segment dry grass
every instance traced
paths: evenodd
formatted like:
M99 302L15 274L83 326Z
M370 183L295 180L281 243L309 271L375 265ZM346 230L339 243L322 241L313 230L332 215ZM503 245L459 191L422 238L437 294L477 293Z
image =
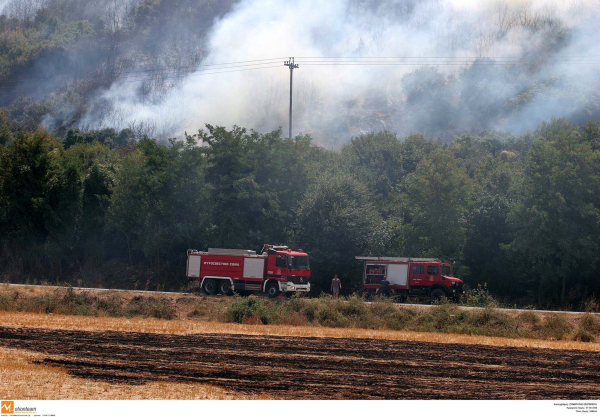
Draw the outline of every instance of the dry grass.
M119 384L83 379L70 376L67 371L61 368L34 364L33 362L47 356L40 353L36 353L14 349L0 348L0 398L31 400L91 399L98 400L119 400L168 399L191 400L214 399L253 399L257 397L239 395L211 385L192 383L154 382L142 385Z
M559 349L583 350L600 352L600 344L571 341L556 341L506 338L439 333L362 329L356 328L335 328L280 325L240 324L186 320L165 320L150 318L124 318L80 316L0 311L0 322L2 326L97 331L107 330L169 334L226 333L312 337L351 338L364 338L443 343ZM103 382L72 377L62 368L36 364L33 362L49 355L14 349L0 348L0 397L23 399L102 399L268 399L264 396L242 396L208 384L192 383L153 382L142 385L134 385Z
M284 302L174 294L145 294L109 291L97 293L38 287L31 287L17 290L0 284L0 326L95 331L117 331L168 334L226 333L258 335L341 338L359 338L478 345L578 350L600 352L600 343L592 343L600 332L600 321L590 316L570 317L529 313L499 313L488 309L477 312L462 312L451 306L412 310L387 303L378 303L368 306L360 300L350 300L346 303L322 299ZM36 364L37 360L49 355L0 347L0 397L24 399L267 399L262 396L243 396L212 385L197 383L152 382L142 385L103 382L73 377L62 368ZM508 322L528 331L518 338L475 335L490 326L506 327ZM399 324L404 316L401 310L408 311L414 329L427 331L411 331L398 327L387 327ZM471 330L452 324L462 314L469 319ZM251 303L261 307L256 311L247 309ZM365 323L365 317L380 321ZM537 339L526 338L531 334L539 334ZM395 318L391 323L385 321L390 317ZM552 338L569 340L543 340Z
M355 328L335 328L307 326L245 324L194 321L190 320L161 320L157 319L93 317L42 314L0 311L0 321L4 326L99 331L107 330L170 334L223 333L312 337L357 338L365 338L443 343L482 344L480 345L583 350L600 352L600 344L571 341L554 341L534 339L518 339L457 334L385 330L375 330Z
M212 322L217 329L228 328L224 323L275 325L280 326L356 329L365 329L362 334L373 331L386 332L434 333L442 334L431 338L445 339L447 334L513 339L524 339L527 346L530 339L553 341L600 342L600 317L524 311L500 310L490 307L470 311L450 304L427 308L395 304L388 299L377 299L372 303L366 303L363 298L355 296L342 300L334 300L330 297L281 299L271 300L261 297L209 297L171 293L144 293L124 291L95 291L45 287L15 287L0 285L0 311L55 314L81 317L134 318L153 318L177 321ZM176 328L182 324L173 324L168 328Z

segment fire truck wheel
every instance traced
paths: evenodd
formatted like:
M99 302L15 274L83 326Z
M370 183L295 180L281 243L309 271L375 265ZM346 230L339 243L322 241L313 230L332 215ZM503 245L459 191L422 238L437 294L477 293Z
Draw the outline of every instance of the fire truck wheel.
M212 295L216 294L217 289L217 285L214 279L208 279L204 281L202 288L206 295Z
M430 298L432 302L437 301L439 301L441 298L446 296L445 292L441 289L439 288L437 288L433 290L430 295Z
M279 288L277 283L275 282L271 282L267 287L266 291L268 296L271 298L274 298L278 296L279 294Z
M231 284L229 281L225 280L221 280L219 284L219 292L224 295L231 295L232 293L231 288Z

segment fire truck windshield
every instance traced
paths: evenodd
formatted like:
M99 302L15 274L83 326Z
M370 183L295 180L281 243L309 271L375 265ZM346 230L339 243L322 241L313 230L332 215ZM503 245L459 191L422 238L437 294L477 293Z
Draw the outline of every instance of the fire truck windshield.
M442 263L442 275L447 276L452 276L452 270L450 266L448 265L443 265Z
M310 269L308 256L289 256L288 259L288 263L291 269Z

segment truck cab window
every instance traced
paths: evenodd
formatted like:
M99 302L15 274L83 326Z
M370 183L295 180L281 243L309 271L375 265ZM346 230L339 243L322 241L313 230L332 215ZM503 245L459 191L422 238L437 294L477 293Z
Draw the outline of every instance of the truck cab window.
M429 265L431 266L427 266L427 274L430 275L439 275L439 266L433 266Z
M425 267L422 265L413 265L413 274L417 275L420 274L424 274L425 272Z
M276 262L275 263L277 268L286 268L286 256L282 255L278 255L276 258Z
M289 265L294 269L303 269L307 270L310 269L308 256L290 256L289 259Z

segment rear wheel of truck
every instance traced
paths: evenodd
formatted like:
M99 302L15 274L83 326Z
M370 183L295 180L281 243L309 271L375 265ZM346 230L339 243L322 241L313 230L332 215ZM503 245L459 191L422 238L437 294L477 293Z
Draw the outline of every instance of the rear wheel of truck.
M406 303L407 297L405 293L399 293L401 294L396 294L394 298L395 300L396 301L400 303Z
M217 285L214 279L208 279L206 280L205 280L202 286L203 292L207 295L215 295L217 291Z
M221 280L219 284L219 292L224 295L228 295L226 296L232 295L231 285L230 281L226 280Z
M277 297L279 294L279 287L277 283L273 282L271 282L267 287L266 292L268 296L268 297L273 298Z
M431 292L430 297L431 302L439 302L442 298L446 296L445 292L441 289L440 288L436 288Z

